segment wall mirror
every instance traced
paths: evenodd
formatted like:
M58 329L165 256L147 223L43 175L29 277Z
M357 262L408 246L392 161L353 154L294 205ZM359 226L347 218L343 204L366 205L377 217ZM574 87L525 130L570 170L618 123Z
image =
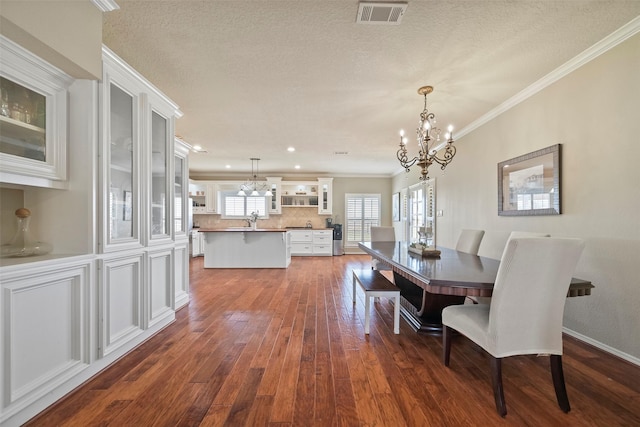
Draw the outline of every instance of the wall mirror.
M557 215L561 213L560 206L560 162L561 145L558 144L498 163L498 216Z

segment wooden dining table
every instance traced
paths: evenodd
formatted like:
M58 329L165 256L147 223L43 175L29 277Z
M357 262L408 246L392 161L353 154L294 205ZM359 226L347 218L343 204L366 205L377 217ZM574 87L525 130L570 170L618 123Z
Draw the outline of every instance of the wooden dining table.
M409 251L409 244L405 242L362 242L358 245L363 251L379 261L390 266L394 277L394 282L401 290L401 314L417 331L440 336L442 332L441 313L443 308L449 305L463 304L467 296L491 297L500 261L466 253L443 247L437 247L441 254L436 257L427 257ZM572 277L567 296L572 297L590 295L594 285L589 281Z

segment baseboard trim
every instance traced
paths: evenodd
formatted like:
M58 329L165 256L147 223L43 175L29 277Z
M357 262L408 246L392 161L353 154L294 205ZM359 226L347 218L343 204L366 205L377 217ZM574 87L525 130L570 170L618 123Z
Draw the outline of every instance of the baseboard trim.
M589 344L601 350L616 356L635 365L640 366L640 358L635 357L598 341L570 329L563 327L563 332L572 337Z

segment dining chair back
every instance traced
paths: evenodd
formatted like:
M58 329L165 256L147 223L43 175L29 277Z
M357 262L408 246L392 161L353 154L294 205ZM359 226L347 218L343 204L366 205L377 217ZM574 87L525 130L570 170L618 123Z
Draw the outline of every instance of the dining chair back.
M479 246L477 253L478 256L486 257L497 260L500 260L505 248L506 244L509 239L512 232L504 231L485 231ZM472 304L490 304L492 297L469 296L467 298Z
M496 408L502 417L507 414L502 386L501 359L508 356L532 354L551 355L551 370L558 404L565 413L570 410L562 369L562 323L565 301L572 276L585 244L581 239L560 238L517 237L508 241L500 262L494 287L491 305L482 304L449 306L442 311L443 335L443 363L449 366L452 330L456 330L483 348L491 357L492 378Z
M371 226L371 242L396 242L395 234L395 230L393 226Z
M460 233L455 249L458 251L476 255L478 252L479 247L484 234L484 230L467 229L463 229Z
M371 242L396 242L395 234L395 230L393 226L371 226ZM391 270L390 266L378 260L372 258L371 263L371 268L378 270Z
M500 260L506 244L510 236L510 231L485 231L478 249L477 255L494 259Z

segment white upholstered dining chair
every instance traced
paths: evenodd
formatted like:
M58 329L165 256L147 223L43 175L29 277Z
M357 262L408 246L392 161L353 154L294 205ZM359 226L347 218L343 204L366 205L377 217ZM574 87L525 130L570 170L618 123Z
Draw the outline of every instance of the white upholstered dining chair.
M455 249L458 251L476 255L478 252L479 247L484 234L484 230L462 229L458 238Z
M477 255L494 259L500 260L507 244L510 239L521 237L550 237L550 234L537 232L514 231L510 232L498 231L488 231L483 238L478 251ZM485 304L490 304L491 300L491 297L471 296L467 298L473 303L476 304L480 303Z
M393 226L371 226L371 242L396 242L395 234L395 230ZM391 268L386 264L375 259L371 260L372 269L383 270L390 270Z
M557 401L563 411L568 412L570 408L565 386L562 365L562 323L565 301L572 276L585 244L581 239L562 238L513 238L508 242L500 262L494 287L491 305L483 304L447 306L442 312L443 334L443 364L449 366L452 335L454 329L480 346L490 355L492 380L496 409L501 416L505 416L507 411L503 392L501 366L502 358L515 355L538 354L550 355L551 370Z

